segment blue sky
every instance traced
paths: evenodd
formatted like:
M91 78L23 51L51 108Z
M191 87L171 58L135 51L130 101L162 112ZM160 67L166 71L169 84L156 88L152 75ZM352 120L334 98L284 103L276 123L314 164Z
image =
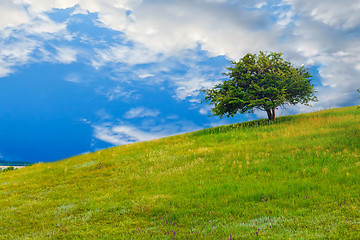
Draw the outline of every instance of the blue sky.
M355 90L360 87L360 4L358 0L329 1L317 0L308 1L294 0L261 1L204 0L68 0L2 0L0 7L0 161L45 162L58 160L79 154L113 146L148 140L220 125L266 117L263 112L236 116L230 119L209 118L211 107L201 102L203 96L199 90L211 87L223 79L222 73L229 64L229 60L237 60L249 52L269 51L284 52L284 58L298 65L306 64L313 75L319 101L310 108L302 105L277 110L279 115L284 115L359 104L358 96Z

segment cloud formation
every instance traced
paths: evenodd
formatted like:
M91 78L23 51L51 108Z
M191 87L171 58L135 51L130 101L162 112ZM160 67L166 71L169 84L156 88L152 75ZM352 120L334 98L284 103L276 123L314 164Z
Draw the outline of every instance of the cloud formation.
M304 16L323 23L332 27L343 29L348 29L355 28L360 26L360 2L356 0L342 0L344 1L330 0L325 1L319 0L306 1L298 0L284 0L285 3L291 5L292 7L291 11L294 11L294 14Z
M68 64L76 61L77 60L76 55L77 55L77 51L76 50L69 47L56 47L57 53L56 60L61 63Z
M152 122L148 122L141 125L143 126L135 126L129 123L115 123L109 122L93 125L94 133L94 137L105 142L115 145L122 145L142 141L146 141L160 138L176 134L179 134L194 131L200 129L200 127L191 122L187 121L178 121L170 123L160 125Z
M160 114L159 110L155 109L154 110L145 108L143 107L136 107L138 108L133 108L129 110L129 111L124 114L124 118L128 119L137 118L152 117L156 117Z
M356 104L354 97L354 89L360 88L359 76L360 72L360 4L359 0L329 1L315 0L311 1L291 0L269 1L192 0L152 1L130 0L26 0L22 1L5 0L0 3L0 78L14 72L14 67L33 62L47 61L68 64L82 60L96 68L113 67L114 75L118 74L118 79L124 78L120 71L126 72L127 81L143 81L150 85L169 82L176 100L188 100L196 103L200 89L213 86L219 79L219 74L223 69L210 69L199 56L200 52L206 58L220 56L230 59L237 60L248 52L269 51L282 51L286 58L298 65L304 63L317 69L320 77L320 83L318 87L319 102L313 105L317 107L332 107ZM79 14L86 15L92 13L97 15L93 24L117 33L120 37L114 37L112 42L96 39L92 42L83 40L87 37L78 32L72 32L68 27L73 17ZM111 100L129 97L134 92L123 90L122 85L110 90L100 87L96 90ZM61 9L69 9L73 12L64 20L55 20L50 16ZM73 46L74 41L86 42L87 46L82 46L81 51ZM49 40L56 40L50 47L47 45ZM204 114L207 110L199 107L200 112ZM176 64L182 65L181 70Z
M3 28L9 27L18 26L17 25L29 22L31 18L30 17L28 13L26 11L23 5L19 4L16 3L11 0L4 0L0 2L0 29L5 29Z

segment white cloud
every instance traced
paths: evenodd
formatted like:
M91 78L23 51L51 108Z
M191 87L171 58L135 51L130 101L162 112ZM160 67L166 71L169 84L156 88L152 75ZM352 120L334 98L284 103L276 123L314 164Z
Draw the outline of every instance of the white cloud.
M79 74L71 73L72 74L68 74L64 79L66 81L74 83L81 83L82 81L82 79L80 75Z
M105 109L101 109L97 111L96 114L96 115L99 119L99 120L103 122L106 121L113 119L113 116L108 113L107 113Z
M212 112L211 111L212 107L209 105L204 105L206 106L202 106L199 111L201 113L199 114L208 115Z
M54 62L54 61L67 64L76 61L76 50L72 49L68 47L55 47L56 51L56 55L55 56L44 48L43 43L37 40L22 36L19 36L18 40L14 40L10 43L0 42L0 77L4 77L14 72L14 67L19 66L26 64L30 62L38 62L42 61L49 62Z
M36 41L28 39L21 39L8 43L0 42L0 77L7 76L13 72L13 67L19 65L23 65L31 60L31 53L38 47L39 43Z
M94 137L103 141L110 143L114 145L122 145L141 141L145 141L163 137L162 133L151 133L140 130L133 126L129 125L121 125L113 126L106 124L94 127Z
M23 5L14 3L12 0L2 0L0 3L0 29L2 28L16 26L20 24L26 23L30 21L31 17L29 15L26 11Z
M184 55L182 59L178 62L188 68L185 74L181 75L173 75L168 77L172 82L175 88L175 97L179 100L184 100L186 99L192 102L199 102L199 99L196 99L199 95L201 89L209 88L213 86L220 81L217 79L221 76L221 72L225 69L213 67L202 64L203 58L191 56L195 53L190 52ZM171 66L169 66L170 70L171 72Z
M12 69L5 65L7 64L1 60L0 61L0 77L3 77L8 76L11 72L12 74Z
M171 55L183 50L193 48L200 44L202 48L214 56L219 55L226 55L232 58L238 58L248 51L258 51L258 49L265 49L272 48L276 43L277 32L265 29L269 20L268 15L257 12L253 13L243 10L237 6L229 6L225 4L213 4L201 3L197 4L192 1L159 1L157 2L144 2L133 10L132 16L134 19L124 31L129 39L142 44L153 51Z
M77 4L78 4L78 0L65 0L67 1L61 0L22 0L23 3L28 6L30 12L34 13L32 14L37 14L45 12L53 11L55 9L65 9L71 7L72 7Z
M176 96L179 100L183 100L189 97L196 97L200 93L200 89L209 88L213 86L214 82L207 79L203 77L197 78L187 78L186 77L175 80L177 85L176 92Z
M80 121L86 124L91 124L91 121L87 120L89 119L84 118L83 117Z
M152 117L156 117L160 114L159 110L155 109L154 110L145 108L143 107L136 107L138 108L133 108L129 110L129 111L124 114L124 118L128 119L137 118Z
M262 8L268 5L267 2L259 2L255 4L255 8Z
M107 89L102 87L97 88L95 91L98 94L103 95L110 101L112 101L120 98L121 100L127 102L125 101L133 100L138 98L138 94L134 91L136 90L126 90L122 87L118 85L114 88Z
M98 13L99 21L105 26L118 31L123 31L127 26L131 20L128 17L128 11L132 10L142 2L142 0L78 0L79 6L86 11Z
M359 88L360 51L359 47L360 25L360 4L359 0L329 1L318 0L308 1L297 0L265 1L188 0L158 1L124 0L30 0L16 1L5 0L0 3L0 35L4 40L11 37L20 39L15 43L0 43L0 76L5 76L13 72L13 67L33 61L51 61L55 58L58 62L69 63L79 60L77 49L56 45L57 53L51 53L43 47L45 41L51 39L60 39L71 41L75 36L68 32L66 25L69 21L57 23L48 18L47 13L75 6L74 11L78 13L97 13L99 25L124 33L126 44L112 43L102 49L89 47L87 56L93 56L90 60L95 68L114 63L126 64L129 70L137 74L137 80L150 78L153 84L161 82L161 78L165 71L159 70L145 71L132 69L132 67L141 64L158 63L158 67L162 64L170 71L175 70L166 62L172 57L188 60L183 54L190 49L202 48L210 56L224 55L231 59L237 59L249 52L256 52L260 50L281 51L293 62L297 64L305 63L318 66L323 88L319 88L319 95L323 96L318 104L326 105L330 102L335 102L340 105L348 101L354 88ZM216 81L194 66L196 59L182 62L189 67L188 74L169 76L177 98L181 100L197 97L199 89L212 86ZM130 95L117 88L110 91L97 90L112 100ZM38 36L36 41L29 36ZM333 96L331 101L324 96ZM39 56L33 57L35 50Z
M155 75L154 74L146 73L141 71L141 72L138 73L138 77L142 79L150 77L154 77Z
M141 127L136 127L130 124L120 124L104 123L97 125L93 125L94 133L94 137L103 141L110 143L114 145L122 145L137 142L150 140L164 137L177 134L194 131L200 128L191 122L185 121L179 121L174 123L158 125L155 123L150 123L148 122Z
M292 10L296 13L307 16L315 20L331 26L333 27L346 29L358 27L360 26L360 2L357 0L344 0L340 1L336 0L329 0L325 1L321 0L313 0L309 1L297 0L284 0L282 1L293 6Z
M55 37L59 37L59 34L61 34L61 38L68 38L70 37L66 35L66 23L58 23L54 22L44 15L38 15L38 18L33 19L32 21L24 25L19 27L31 35L35 35L39 36L40 34L43 38L47 39L51 39Z
M110 143L114 145L123 145L129 143L134 142L134 139L127 139L127 137L126 135L122 135L115 132L114 132L112 128L105 125L101 126L94 126L94 137L103 141L106 142Z
M92 65L96 68L100 67L109 63L125 63L131 65L141 64L148 63L156 62L160 60L156 52L153 52L152 50L145 47L140 44L135 44L135 46L118 45L114 45L109 47L105 49L96 49L96 57L92 61Z
M360 39L352 37L355 35L360 35L360 32L346 30L342 31L314 20L304 18L297 20L297 25L294 31L294 38L291 38L292 42L286 47L287 51L299 66L300 62L318 66L321 83L322 87L318 87L319 102L313 105L326 107L333 106L345 106L354 102L351 99L353 96L354 89L360 88L360 71L357 67L360 62Z
M22 1L10 0L2 0L0 3L0 28L11 27L24 30L25 31L33 34L50 33L54 33L59 31L65 29L66 25L59 23L55 23L48 18L43 12L51 10L54 8L65 8L73 6L69 1L43 1L35 0L37 1L26 0ZM60 3L66 3L68 4L59 4Z
M42 61L53 62L55 58L62 62L68 63L75 60L70 56L70 50L59 48L58 51L58 56L54 57L51 53L44 48L45 41L56 38L59 40L65 38L69 39L66 29L66 23L56 23L49 19L49 17L42 13L34 12L30 3L16 0L5 0L0 2L0 61L2 65L0 68L0 77L6 76L14 72L14 67L23 65L32 62L38 62Z
M76 61L77 60L76 58L77 52L75 49L68 47L55 47L57 51L56 60L60 62L61 63L68 64Z

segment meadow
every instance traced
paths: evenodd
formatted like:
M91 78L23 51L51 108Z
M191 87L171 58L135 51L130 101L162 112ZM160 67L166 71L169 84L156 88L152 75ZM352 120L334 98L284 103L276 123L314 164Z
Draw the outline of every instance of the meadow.
M261 120L207 129L191 133L145 142L116 147L82 155L56 162L35 164L21 169L0 173L0 239L212 239L360 239L360 108L348 107L292 116L280 117L272 122Z

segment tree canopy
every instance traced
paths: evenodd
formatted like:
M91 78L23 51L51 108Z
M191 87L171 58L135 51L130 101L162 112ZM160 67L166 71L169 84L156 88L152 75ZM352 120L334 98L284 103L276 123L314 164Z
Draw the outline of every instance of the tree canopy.
M311 84L312 76L304 66L298 67L293 66L290 62L284 60L281 53L270 52L270 53L261 52L258 54L247 54L237 62L231 60L231 66L226 68L229 71L223 74L228 77L228 79L216 85L212 88L203 90L205 97L204 101L208 102L213 105L212 111L213 115L223 117L231 117L239 113L251 113L255 110L259 110L266 111L269 120L275 120L275 110L279 107L287 104L291 105L302 104L308 105L309 101L316 101L314 86Z

